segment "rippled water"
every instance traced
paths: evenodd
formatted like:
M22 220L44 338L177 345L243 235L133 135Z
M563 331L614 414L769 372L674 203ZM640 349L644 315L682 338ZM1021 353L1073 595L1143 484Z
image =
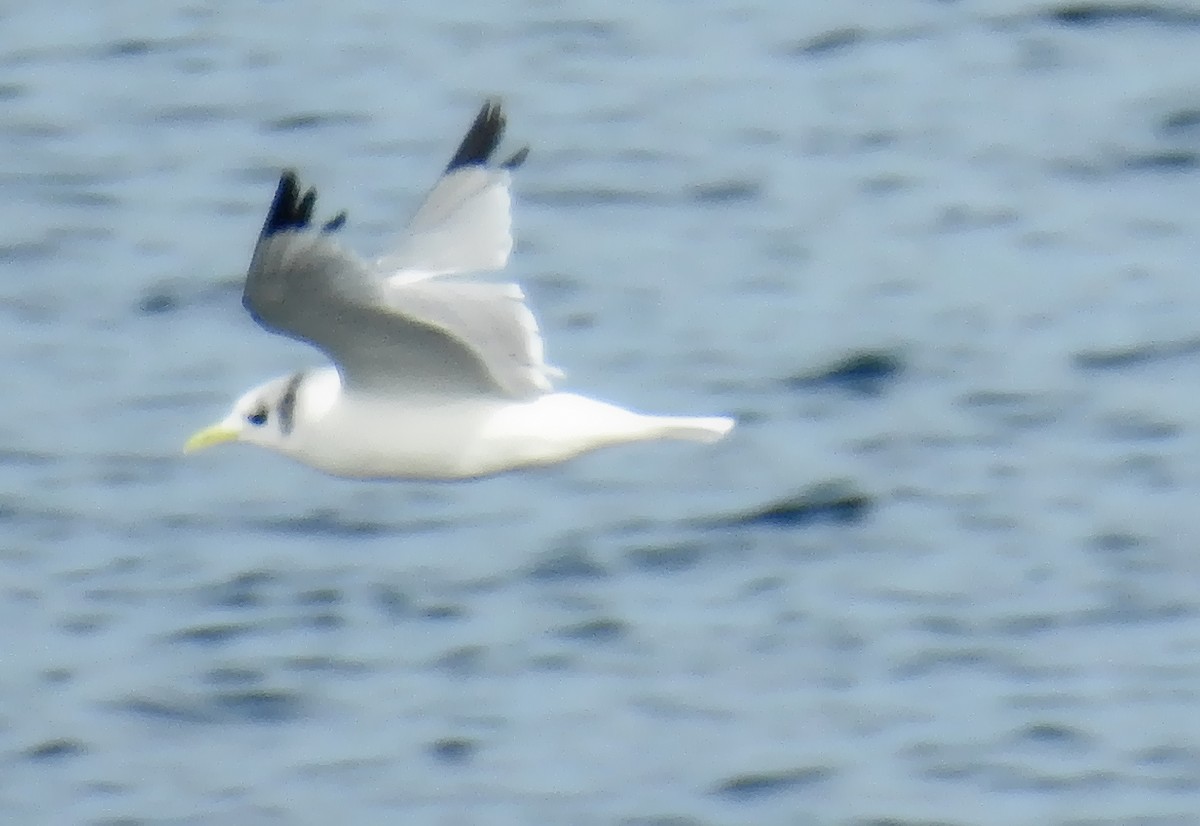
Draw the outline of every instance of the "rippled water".
M1200 360L1200 14L1189 5L1026 2L579 4L62 2L0 6L0 343L9 374L0 421L0 820L17 823L158 824L238 823L626 824L630 826L1200 823L1199 364ZM259 331L239 308L240 280L279 166L297 166L331 209L349 208L348 242L379 251L443 164L485 94L505 95L512 143L534 148L516 183L519 245L510 269L525 285L569 386L651 411L737 414L741 426L719 446L645 445L598 454L558 468L456 486L335 481L248 447L182 459L180 442L250 384L314 361L312 352Z

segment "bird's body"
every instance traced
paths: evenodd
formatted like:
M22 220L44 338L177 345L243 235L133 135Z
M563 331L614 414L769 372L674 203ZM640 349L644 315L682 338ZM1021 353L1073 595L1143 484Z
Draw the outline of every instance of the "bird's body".
M727 420L692 417L647 416L573 393L551 392L516 402L499 397L447 396L416 393L406 398L404 406L397 406L392 398L343 393L338 372L331 367L303 373L295 399L295 424L287 438L279 442L279 452L333 475L363 478L463 479L484 476L507 470L553 464L602 446L672 437L714 442L728 429ZM330 440L329 433L343 434Z
M231 439L258 444L333 475L362 478L460 479L555 463L604 446L659 439L713 442L732 429L732 419L645 415L552 387L560 372L546 363L536 322L517 285L461 280L457 274L503 267L511 250L509 172L525 159L525 149L498 165L488 165L505 125L498 104L485 104L443 175L417 211L395 251L369 264L341 247L329 236L344 224L344 212L315 230L311 225L316 191L302 192L293 172L284 172L252 258L243 299L245 307L264 328L316 346L332 359L332 366L273 379L245 393L223 421L194 435L188 451Z

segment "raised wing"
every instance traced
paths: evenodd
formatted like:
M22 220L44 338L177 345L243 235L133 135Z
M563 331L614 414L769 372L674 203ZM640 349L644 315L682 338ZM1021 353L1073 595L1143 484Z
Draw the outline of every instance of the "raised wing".
M281 178L252 259L243 296L244 306L265 329L317 346L337 365L346 386L365 392L394 390L397 386L434 392L495 393L521 398L547 391L555 371L545 365L536 323L517 286L460 282L398 282L386 279L356 256L340 247L329 235L345 221L341 214L316 231L310 226L317 195L313 189L302 192L294 172L285 171Z
M441 177L419 207L392 251L375 262L379 271L403 282L415 281L440 275L497 270L504 267L512 250L510 172L525 160L529 150L525 147L498 165L489 163L503 136L506 120L499 102L490 100L483 105Z

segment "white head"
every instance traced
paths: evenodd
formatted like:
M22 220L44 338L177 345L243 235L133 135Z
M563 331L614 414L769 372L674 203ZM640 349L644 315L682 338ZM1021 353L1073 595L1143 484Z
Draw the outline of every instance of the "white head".
M271 380L248 391L236 401L228 415L223 420L192 435L184 445L184 453L190 453L224 442L240 441L282 451L284 441L291 432L294 421L297 392L305 374L301 372Z

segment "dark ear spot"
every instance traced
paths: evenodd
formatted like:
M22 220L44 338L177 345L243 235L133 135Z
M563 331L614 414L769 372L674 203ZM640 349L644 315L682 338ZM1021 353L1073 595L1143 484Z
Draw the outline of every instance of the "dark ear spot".
M285 435L289 435L293 429L295 408L299 389L305 377L305 373L301 371L294 374L289 378L279 402L278 410L280 431Z

